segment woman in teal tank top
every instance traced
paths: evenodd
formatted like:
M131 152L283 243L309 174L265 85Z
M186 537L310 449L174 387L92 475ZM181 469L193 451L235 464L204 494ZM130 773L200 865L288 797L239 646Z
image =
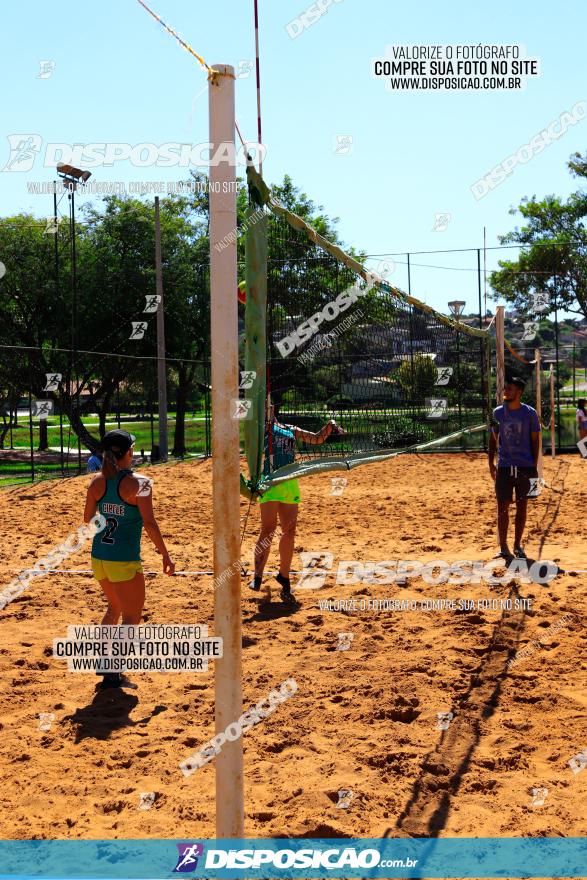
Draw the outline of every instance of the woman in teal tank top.
M290 479L266 491L260 499L261 527L254 554L254 577L250 584L251 589L257 592L261 590L264 572L278 520L282 530L282 536L279 545L280 566L276 579L280 587L280 598L285 605L296 606L297 602L291 589L290 572L294 549L300 493L297 479ZM265 456L264 473L267 474L294 461L297 439L311 445L321 445L333 434L346 433L332 419L317 432L307 431L293 425L284 425L277 420L275 407L270 405L265 434ZM271 589L265 584L265 603L271 600Z
M122 616L122 625L140 624L145 598L145 583L140 556L140 548L143 526L163 559L163 573L174 575L175 566L170 557L154 515L152 503L152 485L150 480L131 473L135 436L119 429L108 432L102 440L103 459L101 472L95 475L88 488L83 521L88 523L96 513L102 514L106 526L94 535L91 557L93 574L99 582L109 605L101 624L116 625ZM118 674L104 676L104 685L117 686L123 681Z

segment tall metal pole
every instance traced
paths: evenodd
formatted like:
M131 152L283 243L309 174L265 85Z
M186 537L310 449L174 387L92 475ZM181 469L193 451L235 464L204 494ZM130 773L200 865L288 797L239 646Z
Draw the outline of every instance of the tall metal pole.
M489 397L485 390L485 368L484 347L485 343L482 339L479 341L480 347L480 389L482 399L483 413L484 420L488 419L485 404ZM477 268L478 290L479 324L479 328L483 329L484 316L482 313L482 294L481 271L481 259L480 250L478 247L477 252ZM483 433L483 449L487 449L487 436L485 430Z
M575 359L577 355L576 352L575 341L573 338L573 407L577 406L577 385L575 379ZM573 423L573 432L574 430L573 438L576 444L577 440L577 419L575 419Z
M211 457L211 422L210 399L210 360L204 360L204 385L205 383L204 396L205 424L205 457Z
M460 350L460 331L457 331L456 350L457 348L457 380L458 396L457 398L458 406L459 430L462 430L462 400L461 377ZM460 440L461 448L463 447L464 438L461 436Z
M560 388L559 365L559 337L558 314L558 300L557 277L555 273L554 280L555 302L555 335L556 357L556 394L557 416L557 443L560 451L562 446L561 441L561 424L560 401Z
M231 240L237 227L236 206L236 177L234 140L235 124L235 83L233 67L214 63L217 74L209 79L209 115L211 155L229 155L210 166L210 259L212 386L212 458L215 598L214 613L215 635L223 639L223 657L215 662L215 728L218 735L242 715L242 656L240 568L239 560L240 500L239 422L231 411L238 396L238 336L237 259L236 241L220 250L217 242ZM226 741L216 759L216 838L243 838L244 832L243 753L242 736L233 741ZM218 149L220 145L227 145L224 150Z
M28 354L29 392L29 432L30 454L31 476L31 482L34 482L35 476L34 451L33 444L33 425L32 402L32 372L31 353Z
M410 303L409 308L409 332L410 354L410 369L412 393L411 412L412 423L415 423L415 402L416 398L415 387L415 374L414 361L413 338L413 307ZM407 270L408 292L411 297L411 271L410 254L407 252Z
M486 228L484 225L483 230L483 243L484 261L484 314L488 313L487 312L487 258L486 235Z
M505 381L505 363L504 338L505 306L497 306L495 323L496 329L496 398L498 407L503 404L503 397Z
M167 461L168 455L167 424L167 399L165 347L164 312L163 291L160 219L160 210L159 197L155 195L155 247L156 269L156 292L159 298L159 302L157 310L157 348L158 400L158 436L160 461Z
M70 183L70 216L71 246L72 266L71 270L72 288L72 377L74 381L77 365L78 339L78 312L77 279L76 239L75 222L75 193L76 183ZM78 460L78 473L81 473L81 441L79 429L82 422L81 401L80 396L79 379L77 385L75 399L77 402L77 415L79 424L77 434Z
M57 191L58 181L54 181L54 197L53 201L54 215L54 249L55 271L55 301L59 303L59 259L58 230ZM59 388L59 421L60 443L60 452L61 474L64 475L64 460L63 437L63 394L61 388Z
M153 456L154 444L154 414L153 395L150 390L148 400L150 421L151 437L151 446L152 454Z
M541 425L542 422L541 367L541 354L540 349L536 348L535 351L535 377L536 391L535 395L536 411ZM541 440L539 449L538 464L538 474L539 478L542 478L543 470L543 462L542 439Z
M71 338L72 358L75 359L75 352L77 348L77 284L75 234L75 209L74 202L75 184L68 181L69 192L68 196L69 204L70 234L70 247L72 264L71 269L72 314L71 329Z
M550 367L549 381L550 379L550 395L551 417L550 421L551 443L551 453L552 457L555 457L555 403L554 380L554 372L553 365L551 362Z
M480 250L478 247L477 252L477 266L478 288L478 296L479 318L479 328L482 329L483 327L483 319L484 315L482 315L482 294L481 271L481 261Z

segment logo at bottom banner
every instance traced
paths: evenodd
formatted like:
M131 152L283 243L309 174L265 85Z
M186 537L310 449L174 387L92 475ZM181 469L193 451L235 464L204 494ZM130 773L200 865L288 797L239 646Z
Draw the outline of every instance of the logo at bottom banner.
M369 869L380 865L380 852L375 849L366 849L359 851L351 847L311 848L293 849L288 848L274 849L257 848L253 849L223 849L207 848L205 858L199 867L206 870L223 869L227 870L272 868L279 869L322 869L329 871L346 868L357 869ZM199 856L203 855L203 844L176 844L180 853L174 872L193 872L196 868ZM417 864L417 860L408 860L410 864L405 865L403 860L398 860L398 867L412 867Z
M174 872L185 873L190 873L196 869L198 862L198 858L202 856L204 851L203 843L180 843L176 845L179 853Z

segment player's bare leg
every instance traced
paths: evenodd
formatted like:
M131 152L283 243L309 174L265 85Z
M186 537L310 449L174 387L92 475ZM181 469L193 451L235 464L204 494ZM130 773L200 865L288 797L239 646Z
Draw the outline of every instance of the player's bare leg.
M115 584L115 591L122 610L122 625L135 625L139 624L141 619L144 605L145 595L145 580L142 572L137 572L134 577L130 580Z
M102 620L102 625L116 625L122 612L122 608L118 599L114 584L106 578L99 581L99 582L108 603L107 609Z
M497 501L497 516L498 536L500 547L500 555L506 558L511 558L512 554L509 548L508 543L509 511L510 501Z
M295 600L291 591L290 576L291 565L293 556L298 512L298 504L279 503L278 513L282 534L279 547L280 555L280 565L277 579L282 588L280 596L283 601L289 604L294 604Z
M261 521L261 530L255 547L254 556L254 566L255 570L253 583L251 584L251 588L258 592L261 588L264 570L267 562L273 538L277 527L278 513L278 507L279 503L276 501L268 501L260 505ZM270 601L270 587L266 584L265 591L265 600Z
M520 558L525 557L525 553L522 547L522 540L525 528L527 516L527 499L523 498L516 502L515 529L514 551L514 555Z

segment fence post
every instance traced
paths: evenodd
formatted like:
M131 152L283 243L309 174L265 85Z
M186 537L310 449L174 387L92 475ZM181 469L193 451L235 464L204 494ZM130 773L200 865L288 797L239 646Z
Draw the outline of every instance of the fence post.
M504 341L504 332L505 306L497 306L495 326L496 326L496 399L498 407L504 403L503 399L505 380L505 364Z
M168 457L167 414L167 388L165 344L164 311L162 271L160 216L159 196L155 196L155 245L156 267L156 293L160 297L157 312L157 374L158 396L158 431L159 461L167 462Z
M210 361L206 360L204 363L204 385L205 383L204 394L205 420L205 453L206 457L211 457L211 419L210 396Z
M536 409L541 426L542 428L542 406L541 383L541 354L540 349L536 348L535 351L535 382L536 386L535 397ZM539 448L538 467L538 475L540 479L542 479L543 473L543 460L542 437L541 433L541 440Z
M65 473L64 458L63 435L63 393L60 381L58 390L59 398L59 418L60 440L60 454L61 472L62 478Z
M550 393L551 415L550 425L551 429L551 454L554 459L555 455L555 404L554 381L554 370L552 362L550 365Z
M31 482L34 482L35 476L34 454L33 443L32 403L32 368L30 352L28 356L29 390L29 431L30 453L31 477Z

